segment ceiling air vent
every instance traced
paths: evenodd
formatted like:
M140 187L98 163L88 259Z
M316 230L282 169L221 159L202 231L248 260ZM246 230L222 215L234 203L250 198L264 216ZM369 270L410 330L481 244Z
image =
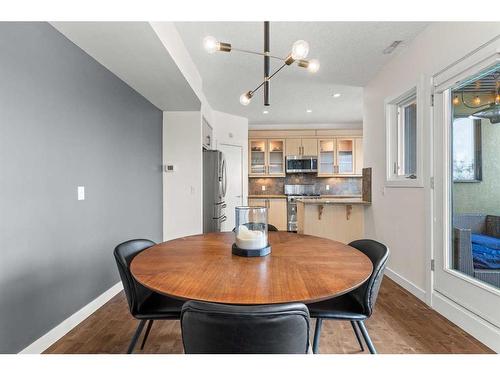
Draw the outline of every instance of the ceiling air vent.
M382 52L387 55L387 54L391 54L403 41L401 40L397 40L393 42L389 45L389 46L385 48Z

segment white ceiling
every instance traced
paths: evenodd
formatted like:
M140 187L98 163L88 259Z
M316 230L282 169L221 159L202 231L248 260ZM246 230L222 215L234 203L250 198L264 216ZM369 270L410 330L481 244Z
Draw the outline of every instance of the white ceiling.
M402 40L407 44L428 24L421 22L271 22L271 54L285 57L293 42L301 38L310 43L309 57L320 59L321 67L318 73L311 74L295 65L285 68L271 81L271 105L268 114L263 114L262 89L258 92L247 107L240 105L239 97L242 93L255 88L263 79L263 60L261 56L243 54L239 52L207 54L203 48L202 43L204 36L211 35L221 41L230 42L234 47L259 51L263 50L263 22L178 22L176 26L203 79L204 92L213 109L248 117L251 124L273 124L358 123L362 121L362 89L391 57L381 52L395 40ZM279 66L280 61L272 60L272 71ZM339 92L343 95L335 100L331 94Z
M164 110L188 111L200 109L200 101L187 82L178 67L153 30L148 22L51 22L52 25L69 39L138 92L158 108Z

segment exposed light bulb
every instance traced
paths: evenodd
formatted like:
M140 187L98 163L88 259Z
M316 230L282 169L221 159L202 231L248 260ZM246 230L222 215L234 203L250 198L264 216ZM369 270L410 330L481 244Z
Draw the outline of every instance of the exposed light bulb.
M270 112L268 110L264 110L263 113L263 114L267 114Z
M333 95L334 98L338 98L342 95L340 93L336 93L334 94Z
M211 54L219 50L219 42L212 36L208 36L204 38L203 43L204 47L207 52Z
M295 41L292 47L291 57L295 60L305 59L307 57L309 50L309 45L306 41L302 40Z
M249 91L245 93L243 93L240 97L240 103L245 106L248 106L246 105L250 104L252 96L253 96L251 92Z
M320 62L316 59L312 59L309 61L308 68L307 66L308 71L312 73L316 73L319 70L320 66Z
M498 93L495 98L495 102L496 104L500 104L500 93Z
M459 100L458 96L454 96L453 103L454 105L458 105L459 104Z
M312 110L311 109L307 109L306 112L308 113L312 113Z
M481 102L481 100L479 96L476 96L474 99L474 104L479 105Z

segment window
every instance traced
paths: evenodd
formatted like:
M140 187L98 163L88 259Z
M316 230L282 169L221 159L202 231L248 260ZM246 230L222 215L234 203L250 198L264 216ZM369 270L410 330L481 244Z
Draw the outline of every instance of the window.
M482 179L481 156L481 121L468 118L469 117L461 117L453 119L453 178L454 182L478 182Z
M387 167L386 186L399 187L412 187L421 186L421 173L420 135L421 129L419 115L419 110L417 96L417 88L414 88L399 96L394 99L386 100L386 129L387 149L386 153L387 161Z
M398 139L397 146L397 161L393 162L394 173L398 176L402 176L410 178L416 178L416 147L417 143L416 124L417 113L416 108L416 96L412 96L409 100L398 105L397 138Z

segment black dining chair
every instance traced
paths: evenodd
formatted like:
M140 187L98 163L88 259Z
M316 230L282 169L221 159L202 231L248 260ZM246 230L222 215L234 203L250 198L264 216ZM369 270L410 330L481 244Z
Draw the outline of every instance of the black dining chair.
M309 336L310 324L308 308L303 304L299 303L248 306L240 305L228 305L194 301L188 301L183 306L181 316L181 327L184 350L186 354L307 354L309 349Z
M373 270L371 275L368 280L355 290L341 296L308 305L311 317L316 319L316 324L313 345L313 352L318 353L321 328L323 319L345 320L349 320L356 336L358 342L362 350L364 350L360 335L357 328L359 328L371 354L376 354L376 350L366 328L364 321L372 315L382 280L385 268L389 255L389 249L383 244L373 240L365 239L351 242L349 245L359 250L369 257L373 265Z
M245 224L244 224L247 228L251 230L255 230L260 229L257 227L261 224L259 223L247 223ZM279 230L275 227L275 226L271 224L267 224L268 228L268 231L272 231L274 232ZM233 233L236 229L237 228L233 228Z
M136 281L133 277L130 271L130 265L134 257L141 252L156 244L152 241L143 239L133 239L120 244L114 249L114 254L124 289L131 315L135 318L139 320L139 324L132 338L127 351L128 354L132 353L146 323L148 324L141 347L143 349L151 329L154 320L175 320L180 319L181 310L184 301L179 300L164 296L148 289Z

